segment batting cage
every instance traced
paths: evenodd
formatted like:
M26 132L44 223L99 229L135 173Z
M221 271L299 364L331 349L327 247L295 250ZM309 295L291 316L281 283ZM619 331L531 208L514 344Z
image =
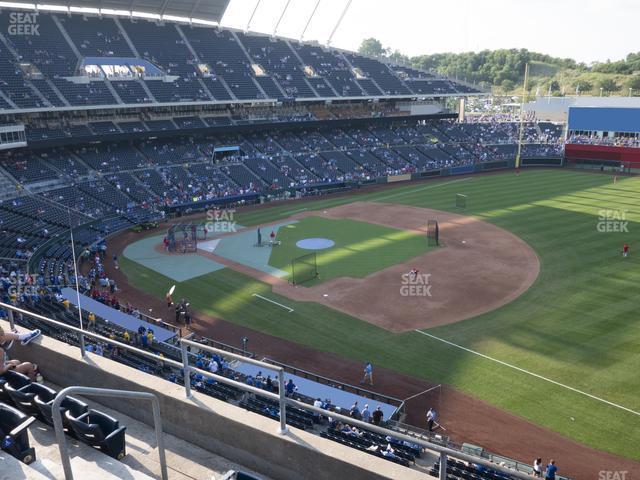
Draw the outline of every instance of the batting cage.
M439 246L439 226L437 220L428 220L427 227L427 240L429 246Z
M168 251L176 253L195 253L197 250L197 245L199 234L203 235L204 233L200 225L192 224L177 224L172 226L167 230Z
M309 254L292 259L291 264L291 283L295 285L302 284L317 278L319 274L317 267L317 262L316 253L311 253Z
M456 194L455 203L456 208L458 208L465 209L467 205L467 196L463 194Z

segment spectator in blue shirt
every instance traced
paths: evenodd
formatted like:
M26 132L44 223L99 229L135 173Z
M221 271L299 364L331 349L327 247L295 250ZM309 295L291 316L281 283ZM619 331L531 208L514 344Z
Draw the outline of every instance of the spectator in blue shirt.
M361 382L359 383L364 384L368 381L373 387L373 367L370 361L365 364L364 371L364 376Z
M292 379L289 379L285 387L286 394L288 397L292 397L294 392L297 388Z
M545 477L546 480L556 480L556 474L558 469L555 464L555 460L551 459L549 464L547 466Z
M363 421L367 423L370 423L371 419L371 412L369 409L369 405L367 404L365 404L363 409L361 413L362 418L362 422Z

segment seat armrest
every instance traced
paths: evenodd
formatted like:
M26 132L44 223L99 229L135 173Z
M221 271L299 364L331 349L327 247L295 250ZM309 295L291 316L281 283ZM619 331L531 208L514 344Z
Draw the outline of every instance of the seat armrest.
M20 424L10 431L8 435L12 437L14 437L20 433L20 432L29 427L32 423L36 421L36 417L28 417Z

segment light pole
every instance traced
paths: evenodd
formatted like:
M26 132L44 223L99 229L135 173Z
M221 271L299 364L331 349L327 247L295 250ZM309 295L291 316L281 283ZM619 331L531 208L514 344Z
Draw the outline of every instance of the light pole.
M243 336L241 340L243 345L243 355L246 356L246 348L248 340L249 339L245 336Z
M603 89L601 86L600 91L600 97L604 96L603 95Z

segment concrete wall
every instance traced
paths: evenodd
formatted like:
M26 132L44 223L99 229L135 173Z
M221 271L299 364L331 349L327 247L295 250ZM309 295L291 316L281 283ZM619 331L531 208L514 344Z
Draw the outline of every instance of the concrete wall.
M16 344L11 351L12 357L37 363L45 379L62 386L76 385L151 392L156 394L160 400L164 431L268 476L280 479L405 479L410 480L432 478L419 472L401 467L390 462L291 427L286 435L277 434L278 422L195 392L192 399L185 399L184 388L104 358L89 354L86 360L82 360L78 348L46 337L25 347ZM150 425L152 421L151 407L148 402L122 399L101 400L112 408ZM0 320L0 326L8 331L8 324Z

